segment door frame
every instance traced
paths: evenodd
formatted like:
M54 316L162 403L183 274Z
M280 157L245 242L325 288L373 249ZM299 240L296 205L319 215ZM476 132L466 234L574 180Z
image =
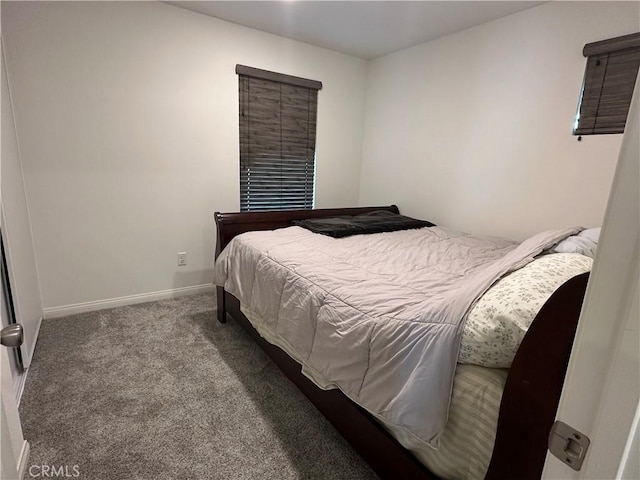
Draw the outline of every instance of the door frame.
M631 446L638 443L638 414L640 406L640 315L638 309L639 299L640 251L640 77L638 77L623 140L594 263L558 410L557 418L590 437L591 443L581 470L576 472L548 452L542 478L550 480L570 479L638 478L639 464L638 449Z
M26 472L30 451L29 443L24 438L20 420L17 401L12 378L8 348L0 347L0 427L0 478L10 480L23 479ZM0 295L1 310L3 316L8 312L5 300L5 284L1 281L2 287L2 295Z

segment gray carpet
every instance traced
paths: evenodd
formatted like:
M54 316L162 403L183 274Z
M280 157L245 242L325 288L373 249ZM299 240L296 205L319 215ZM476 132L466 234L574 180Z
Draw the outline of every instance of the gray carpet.
M215 318L215 301L213 293L178 298L43 321L20 407L25 437L31 444L30 465L67 466L69 476L80 471L79 479L372 479L377 477L298 390L279 371L262 351L234 321L221 326Z

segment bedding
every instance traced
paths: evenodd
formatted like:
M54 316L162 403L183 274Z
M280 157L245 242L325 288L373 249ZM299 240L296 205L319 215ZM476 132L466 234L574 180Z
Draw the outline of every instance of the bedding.
M509 368L520 344L533 320L543 305L558 287L572 277L591 270L593 262L592 258L578 253L557 253L540 256L520 269L502 278L477 300L468 313L462 336L458 362L497 368Z
M349 215L299 220L293 220L293 224L307 229L313 232L330 236L336 238L340 238L353 235L378 233L420 228L434 226L431 222L420 220L383 210L352 216Z
M570 236L549 250L550 253L579 253L594 258L596 251L601 228L591 228L581 231L579 234Z
M543 232L519 244L503 239L471 236L440 227L434 227L336 239L312 233L297 226L267 232L249 232L234 238L218 257L215 268L215 282L248 306L264 320L266 329L283 339L302 361L304 374L326 378L323 388L337 387L382 422L391 424L413 440L437 448L446 423L464 315L476 298L501 276L527 264L539 253L581 229L577 228Z
M434 450L405 432L405 430L396 428L390 423L381 423L403 446L413 453L424 465L441 478L464 480L480 480L484 478L488 468L493 449L502 394L508 373L506 369L486 368L474 365L458 365L454 376L448 421L440 439L440 449ZM286 341L273 333L262 319L246 305L241 305L242 312L265 340L281 348L301 364L302 360ZM326 379L312 376L311 380L318 385L327 384Z

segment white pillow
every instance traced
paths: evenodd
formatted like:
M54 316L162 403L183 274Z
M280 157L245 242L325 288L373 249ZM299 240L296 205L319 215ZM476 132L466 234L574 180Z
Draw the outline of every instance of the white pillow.
M594 258L596 251L601 228L592 228L584 230L578 234L571 236L560 242L556 246L549 250L549 253L579 253Z
M528 264L504 277L494 284L469 310L463 332L458 362L496 368L509 368L516 352L526 332L539 310L557 288L574 276L591 270L593 259L578 253L555 253L538 257Z

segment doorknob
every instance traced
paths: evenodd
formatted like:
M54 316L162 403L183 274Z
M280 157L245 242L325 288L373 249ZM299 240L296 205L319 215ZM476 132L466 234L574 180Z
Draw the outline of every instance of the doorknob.
M18 347L22 345L23 341L23 329L22 325L18 324L13 324L3 328L0 332L0 341L1 345L8 347Z

